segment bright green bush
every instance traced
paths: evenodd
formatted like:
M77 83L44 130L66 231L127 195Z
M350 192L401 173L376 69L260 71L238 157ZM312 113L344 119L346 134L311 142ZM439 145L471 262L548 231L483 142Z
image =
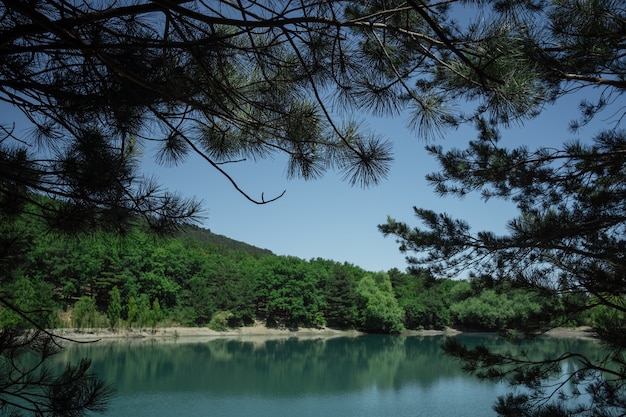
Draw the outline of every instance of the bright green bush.
M371 332L388 333L398 333L404 330L404 311L400 307L393 293L390 280L387 274L377 273L379 274L367 274L360 280L357 286L357 292L361 298L362 302L361 313L361 325L363 330Z
M96 304L94 299L88 296L83 296L75 303L72 309L72 323L76 329L99 327L99 316L96 308Z
M218 331L226 331L228 328L228 321L234 316L230 311L220 311L215 313L211 319L208 326L211 330Z

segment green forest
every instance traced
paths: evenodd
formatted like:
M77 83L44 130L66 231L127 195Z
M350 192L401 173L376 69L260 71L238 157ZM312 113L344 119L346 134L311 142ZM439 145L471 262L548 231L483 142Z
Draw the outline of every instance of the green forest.
M218 330L260 323L280 328L329 327L384 333L451 327L466 330L496 331L522 339L556 326L591 325L590 334L609 349L601 358L576 355L577 367L566 366L572 354L565 349L543 360L446 339L441 351L460 360L469 373L514 387L493 406L498 416L626 416L626 101L626 9L622 0L269 1L33 0L0 0L0 281L0 412L12 415L83 416L105 411L113 390L90 371L88 359L53 376L48 361L58 351L57 334L44 328L152 330L162 326L202 326ZM215 202L223 197L209 185L217 177L246 204L265 205L282 198L288 190L275 187L262 161L283 164L286 179L315 180L334 174L349 187L385 186L403 135L376 122L383 117L425 142L425 153L409 156L416 167L429 158L438 166L424 177L436 195L459 201L467 196L514 205L503 233L473 228L467 220L429 207L407 170L406 185L396 191L416 199L414 226L390 216L378 230L395 238L410 267L406 270L371 271L330 260L280 256L197 228L203 219L203 203L152 177L149 163L172 168L203 161L196 175ZM551 116L550 110L572 117L534 134L529 122ZM35 368L21 368L18 358L38 356ZM455 130L460 141L447 140Z
M554 299L515 285L514 281L496 280L484 275L463 280L436 279L425 270L367 271L355 265L317 258L308 260L284 256L218 235L196 226L186 226L174 237L158 237L137 227L124 235L114 232L101 232L77 235L57 234L49 231L45 223L32 216L23 216L2 223L4 269L8 278L2 289L5 300L28 314L23 316L14 309L4 307L0 314L2 328L27 328L44 322L47 327L82 330L94 328L153 330L163 326L205 326L218 331L233 327L246 326L261 320L267 327L290 328L306 327L354 329L375 333L397 333L407 330L458 328L466 330L501 331L561 308ZM553 325L576 325L585 323L594 317L581 315Z

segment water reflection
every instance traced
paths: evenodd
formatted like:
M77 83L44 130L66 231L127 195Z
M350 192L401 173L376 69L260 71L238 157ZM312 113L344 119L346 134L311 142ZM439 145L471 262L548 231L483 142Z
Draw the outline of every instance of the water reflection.
M368 336L326 339L294 339L266 340L261 338L248 340L218 339L190 342L180 339L175 341L144 340L139 342L125 340L105 341L92 345L73 345L66 349L61 359L75 361L83 357L90 357L95 371L105 380L115 384L120 394L171 392L200 392L218 396L261 396L286 398L307 395L334 395L370 389L385 390L401 390L409 385L428 389L446 380L471 384L478 383L474 378L463 373L460 364L443 355L440 348L443 338L436 336ZM522 352L531 358L538 359L556 355L564 352L599 353L592 342L583 340L543 338L521 347L508 344L501 339L488 335L457 335L468 345L483 344L503 350Z

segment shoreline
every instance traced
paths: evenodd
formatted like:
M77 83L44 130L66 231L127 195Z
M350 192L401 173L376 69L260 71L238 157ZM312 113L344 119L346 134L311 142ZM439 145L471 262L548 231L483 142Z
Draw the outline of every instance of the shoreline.
M206 327L165 327L153 329L124 329L112 331L108 329L87 329L83 331L78 331L71 329L57 329L50 331L55 335L65 338L83 342L88 341L110 339L135 340L158 339L216 338L260 337L290 338L295 337L325 337L358 336L366 333L353 330L348 330L301 328L296 330L268 328L264 326L252 326L219 331L212 330Z
M246 338L280 339L299 338L318 338L355 337L368 334L357 330L342 330L327 328L299 328L295 329L279 328L269 328L260 322L253 325L221 331L212 330L206 327L164 327L153 329L126 329L112 330L103 328L99 329L87 329L80 331L73 329L53 329L49 332L67 341L84 342L93 342L103 340L173 340L231 338L235 339ZM579 327L575 328L557 328L549 330L544 336L559 338L572 338L593 339L589 327ZM452 336L464 333L474 333L450 328L443 330L410 330L399 334L406 336L434 336L447 335Z

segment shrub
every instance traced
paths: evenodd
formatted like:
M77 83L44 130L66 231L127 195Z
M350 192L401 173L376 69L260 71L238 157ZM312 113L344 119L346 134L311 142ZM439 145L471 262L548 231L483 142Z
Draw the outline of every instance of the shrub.
M213 315L210 321L208 326L211 330L218 331L226 331L228 328L228 322L234 315L229 311L219 311Z

